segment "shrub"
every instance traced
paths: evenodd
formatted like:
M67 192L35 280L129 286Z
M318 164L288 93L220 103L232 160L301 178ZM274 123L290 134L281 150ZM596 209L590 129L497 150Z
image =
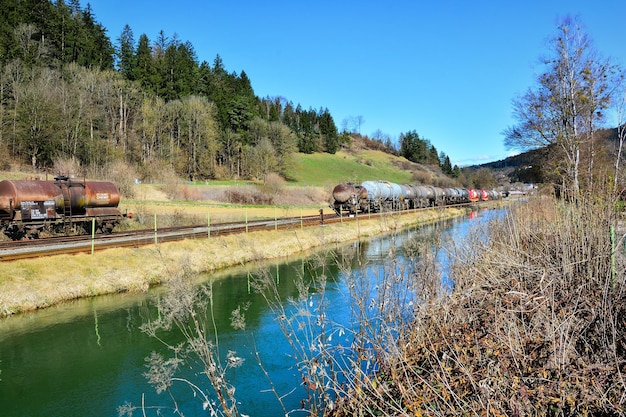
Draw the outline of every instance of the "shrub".
M187 201L199 201L203 199L203 196L201 192L196 188L188 186L182 186L178 191L178 197L183 199Z
M54 162L53 172L55 176L66 176L69 178L79 177L82 176L80 162L74 159L70 158L57 158Z
M173 199L177 197L178 193L179 187L182 181L175 172L174 168L168 165L168 166L163 167L160 173L159 180L163 185L163 190L169 199Z
M418 170L420 171L415 171L413 174L413 182L417 184L421 184L432 185L433 181L433 174L427 171Z
M272 196L263 193L256 187L245 186L243 187L237 187L227 190L224 194L228 202L235 204L258 205L268 205L273 203Z
M169 291L159 302L159 315L141 326L141 330L149 336L161 342L166 353L152 352L146 359L147 371L144 375L158 394L167 392L173 404L157 406L135 405L127 403L118 408L118 415L123 416L131 416L140 411L146 416L146 409L154 410L157 415L169 414L182 416L177 400L172 392L172 388L176 385L185 386L192 394L190 401L198 401L207 415L234 417L239 416L234 388L229 381L230 372L244 362L235 352L229 351L223 363L219 355L217 330L215 326L213 306L212 284L196 286L189 268L189 261L185 260L178 271L172 271L172 276L167 284ZM185 371L188 367L202 367L198 373L211 389L205 391L205 384L193 382ZM178 332L183 338L183 342L174 345L167 342L159 333L164 330ZM218 401L211 400L214 394Z
M262 191L275 197L280 195L285 189L285 180L279 175L275 173L269 173L266 177L265 184L261 188Z
M121 161L114 161L105 168L105 178L115 183L122 195L128 198L134 198L135 194L135 181L137 178L137 174L134 168L131 164Z

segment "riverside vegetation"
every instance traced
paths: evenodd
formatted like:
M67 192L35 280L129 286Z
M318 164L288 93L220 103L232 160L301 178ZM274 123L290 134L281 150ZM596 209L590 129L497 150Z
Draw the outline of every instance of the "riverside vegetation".
M548 200L539 200L514 208L508 216L489 225L488 240L476 235L462 252L455 253L451 269L454 291L449 294L432 294L412 311L410 326L394 329L394 343L377 346L378 373L358 376L349 396L343 396L335 416L376 414L449 415L593 415L612 416L623 415L626 402L626 326L623 236L615 241L610 229L614 215L611 204L586 198L574 205ZM419 280L432 279L425 273Z
M612 204L596 199L580 199L576 205L544 197L512 207L506 215L487 223L484 230L472 230L465 243L448 246L448 278L454 287L442 290L442 269L435 259L443 247L437 235L404 244L406 263L400 262L392 248L382 276L366 278L361 268L352 268L355 261L364 268L363 259L354 259L352 253L339 253L336 260L348 285L354 321L348 326L334 322L324 301L325 284L335 279L324 268L326 254L312 260L308 272L300 277L298 298L281 301L270 273L259 272L252 286L265 297L293 350L294 366L300 371L306 394L299 410L284 409L286 415L304 411L309 415L345 416L426 415L572 416L576 415L623 416L626 403L626 310L624 237L610 233L617 219ZM156 330L174 324L187 337L184 345L170 346L172 357L155 353L149 358L147 376L158 391L169 392L173 384L186 383L196 394L202 407L213 415L238 416L236 388L228 383L229 372L241 363L235 352L219 354L218 337L211 324L211 286L191 286L189 268L184 264L175 271L169 298L163 302L159 320L146 324L144 330L156 337ZM179 375L183 365L192 367L207 379L199 385ZM232 312L232 326L245 330L245 305ZM134 411L149 412L145 407L125 403L119 410L121 415L132 415ZM159 409L181 414L173 397L173 406ZM275 392L277 401L281 403L284 393Z

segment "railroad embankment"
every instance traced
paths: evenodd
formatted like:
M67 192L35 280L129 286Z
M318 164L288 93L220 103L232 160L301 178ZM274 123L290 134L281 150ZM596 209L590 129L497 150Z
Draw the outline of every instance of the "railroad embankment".
M274 259L302 253L317 248L330 246L349 241L395 231L408 227L467 214L467 208L446 208L401 215L395 214L376 219L362 218L356 221L299 229L281 231L259 232L153 245L132 249L125 248L105 250L94 254L62 255L43 258L0 263L0 317L48 307L52 305L79 298L115 293L147 291L149 287L164 283L184 266L199 274L268 259Z

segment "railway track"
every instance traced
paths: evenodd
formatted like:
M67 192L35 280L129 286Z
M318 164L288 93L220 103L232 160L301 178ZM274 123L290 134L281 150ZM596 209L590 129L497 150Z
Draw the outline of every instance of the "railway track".
M63 237L56 237L32 240L0 242L0 261L6 261L64 254L86 253L116 247L137 247L186 239L195 239L266 230L282 230L291 228L308 227L321 224L322 220L321 216L302 216L304 217L280 218L268 220L256 220L245 222L235 222L215 224L210 226L187 226L163 228L156 230L149 229L101 235L90 236L86 235ZM334 214L324 214L323 222L331 222L340 217Z
M87 235L19 241L0 242L0 261L8 261L64 254L91 253L97 250L122 247L137 248L143 246L187 239L199 239L241 233L246 233L258 231L294 229L355 220L359 218L375 218L388 215L403 215L433 208L425 208L406 211L361 214L357 216L340 216L333 212L329 214L320 212L321 215L270 219L215 224L163 228L156 230L149 229L92 236Z

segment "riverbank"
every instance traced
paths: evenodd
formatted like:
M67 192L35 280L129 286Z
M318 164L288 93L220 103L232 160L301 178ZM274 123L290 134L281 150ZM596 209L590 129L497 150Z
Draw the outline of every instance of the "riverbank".
M268 231L159 244L132 249L125 248L104 250L93 254L63 255L27 260L0 263L0 316L7 316L43 308L74 299L114 293L146 291L151 286L164 283L183 266L195 273L205 273L262 260L279 258L308 251L313 249L400 230L407 227L430 223L443 219L466 215L469 209L446 208L401 215L395 214L372 220L363 219L355 221L301 229L278 231Z

